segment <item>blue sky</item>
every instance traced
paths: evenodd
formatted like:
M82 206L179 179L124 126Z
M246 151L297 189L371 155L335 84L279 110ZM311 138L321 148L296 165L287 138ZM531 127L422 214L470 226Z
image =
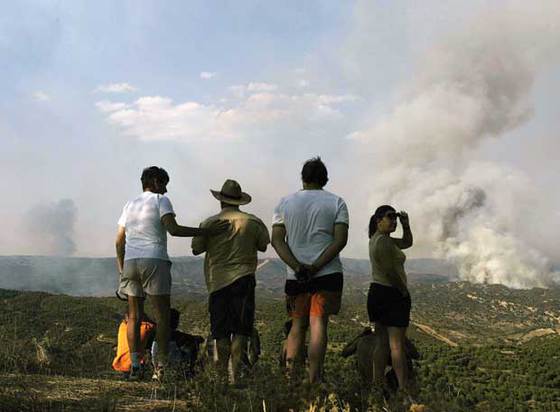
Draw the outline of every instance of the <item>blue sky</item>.
M78 256L112 256L115 223L124 202L139 191L138 178L142 168L155 163L168 169L171 176L169 192L181 223L195 225L218 208L207 189L218 187L228 177L237 178L256 200L247 208L268 222L278 198L299 188L299 169L304 160L319 153L331 171L329 189L348 199L352 221L348 256L366 257L365 225L376 203L390 201L416 212L421 234L413 256L437 255L439 238L419 200L404 192L407 183L388 191L385 184L398 168L413 168L432 175L446 172L465 185L475 164L485 162L505 175L526 179L541 198L538 206L552 211L553 221L559 223L560 198L545 188L559 178L558 168L552 166L552 153L558 149L557 98L559 90L558 49L557 5L546 0L531 6L505 0L497 2L316 1L271 3L262 1L99 1L95 2L27 1L5 3L0 20L0 171L16 190L2 204L0 220L7 229L0 237L0 254L56 253L43 232L26 224L36 207L55 209L60 199L71 199L76 207L73 236ZM510 224L525 211L518 209L496 217L514 238L523 238ZM188 241L170 240L172 254L187 254ZM466 125L442 102L462 103ZM534 193L497 193L495 205L508 196L529 199ZM547 259L558 260L549 246L536 247ZM418 117L442 119L425 130ZM551 242L552 231L543 230L538 237ZM503 86L499 81L501 70L508 72ZM475 110L478 103L491 106L485 111ZM453 206L438 200L441 211ZM462 61L474 68L459 67ZM472 234L463 233L465 243ZM509 98L507 105L496 103Z
M21 91L21 86L29 87L30 81L42 87L47 83L52 89L63 87L87 91L93 86L106 82L115 82L119 79L135 84L145 84L147 89L175 97L189 96L202 97L209 92L207 84L202 88L198 81L200 71L225 69L224 78L215 87L226 81L232 82L257 78L275 71L297 66L304 55L325 41L331 41L339 36L351 10L320 2L307 2L305 7L294 1L292 7L268 8L265 2L130 2L24 2L11 3L2 18L3 34L3 50L11 64L3 65L8 71L2 80L15 91Z

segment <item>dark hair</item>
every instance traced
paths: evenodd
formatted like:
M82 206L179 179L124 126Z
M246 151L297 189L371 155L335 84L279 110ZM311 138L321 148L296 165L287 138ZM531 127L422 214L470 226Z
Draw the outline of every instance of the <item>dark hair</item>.
M180 313L179 311L173 308L171 308L170 311L170 326L171 330L173 330L177 329L178 325L179 325Z
M152 188L151 186L154 178L160 183L166 184L170 181L169 176L165 169L155 166L144 168L141 177L142 186L144 190L147 188Z
M370 218L368 234L368 235L370 239L376 231L377 229L377 222L382 219L388 211L396 211L392 206L388 205L382 205L377 208L374 214Z
M308 160L304 163L301 173L301 178L304 183L313 184L317 184L321 186L321 187L325 186L328 181L328 174L327 169L325 165L322 161L320 157L315 157Z

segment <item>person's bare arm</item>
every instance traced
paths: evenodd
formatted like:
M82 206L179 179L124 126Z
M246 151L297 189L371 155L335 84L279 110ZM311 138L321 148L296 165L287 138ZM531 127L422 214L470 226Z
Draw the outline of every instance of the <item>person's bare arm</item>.
M193 255L198 255L203 253L206 252L207 248L206 243L206 237L202 236L196 236L192 238L191 246ZM201 223L200 228L204 227Z
M125 228L119 225L118 228L115 245L116 245L117 268L119 273L123 272L124 265L125 247L126 241Z
M336 223L334 226L334 238L333 242L329 245L311 266L310 269L311 273L313 274L318 272L340 253L347 244L348 236L348 226L344 223Z
M163 216L161 220L167 232L173 236L182 237L207 236L211 236L222 233L228 230L230 226L229 222L221 220L216 222L207 228L197 228L178 225L174 215L170 213Z
M413 236L410 227L408 215L406 212L402 211L399 214L399 219L403 228L403 237L399 239L400 238L391 238L394 244L401 249L407 249L413 245Z
M265 252L269 243L270 243L270 238L268 230L264 224L265 223L260 223L260 230L257 241L257 250L261 252Z
M301 264L295 257L289 247L286 241L286 229L284 225L274 225L272 229L272 237L271 242L272 246L282 261L290 267L295 273L299 272Z

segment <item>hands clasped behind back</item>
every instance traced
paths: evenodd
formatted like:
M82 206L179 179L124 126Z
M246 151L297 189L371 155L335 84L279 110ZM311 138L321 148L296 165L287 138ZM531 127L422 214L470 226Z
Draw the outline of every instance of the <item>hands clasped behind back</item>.
M313 277L319 270L317 267L312 264L311 265L307 264L300 264L295 272L295 276L298 281L301 282L306 283L304 282L309 282Z

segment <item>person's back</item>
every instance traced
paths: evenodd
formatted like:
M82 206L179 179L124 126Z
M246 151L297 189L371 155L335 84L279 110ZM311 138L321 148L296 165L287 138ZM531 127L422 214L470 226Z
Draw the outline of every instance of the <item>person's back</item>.
M321 189L319 190L301 190L282 199L275 211L278 221L282 221L287 233L287 242L295 258L300 262L311 263L315 262L324 251L334 240L334 224L339 223L347 223L348 217L346 206L342 198L330 192ZM337 255L322 268L314 277L319 277L326 274L342 272L342 263Z
M125 250L126 260L138 258L153 258L165 260L169 260L167 252L167 233L165 228L161 221L162 216L169 213L174 213L170 202L168 198L162 194L145 191L141 195L130 201L125 205L119 224L125 228L126 239Z
M310 328L309 363L309 379L313 384L322 380L323 364L327 346L327 331L329 316L337 314L340 308L343 285L342 266L339 255L347 242L349 217L347 207L343 199L323 189L328 181L328 173L323 161L318 157L306 161L301 172L303 190L282 198L274 210L273 219L272 244L279 256L286 265L288 274L285 285L287 311L293 322L286 343L286 365L290 373L303 365L302 353L307 329Z
M251 202L251 196L241 190L239 183L231 179L226 179L220 191L211 190L212 195L220 202L221 212L209 218L201 224L202 229L216 220L223 220L229 223L230 230L211 239L198 237L194 238L191 245L194 255L206 252L204 269L209 297L208 307L210 315L210 325L212 338L216 340L214 363L225 372L231 355L232 371L232 382L240 376L244 349L254 329L256 272L258 251L264 252L270 240L267 228L261 220L255 216L239 210L239 206L245 205Z
M208 290L212 292L226 286L242 276L255 273L257 264L257 251L265 248L268 243L268 232L262 221L254 215L244 212L238 209L226 207L218 214L207 219L202 225L203 228L217 220L225 220L230 222L231 231L216 236L206 241L205 271Z

